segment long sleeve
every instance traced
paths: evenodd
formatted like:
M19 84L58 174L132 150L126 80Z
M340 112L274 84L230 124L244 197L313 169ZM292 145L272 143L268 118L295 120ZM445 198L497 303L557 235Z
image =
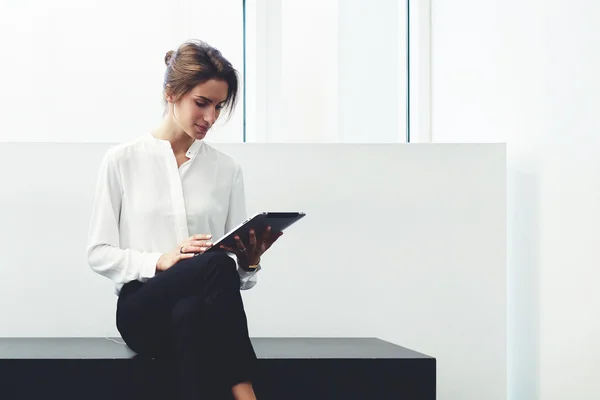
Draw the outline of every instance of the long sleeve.
M247 215L245 199L245 192L242 168L237 164L233 180L232 189L229 204L229 208L225 228L225 232L228 232L246 219ZM246 271L238 266L237 270L240 277L240 290L247 290L255 286L258 281L258 276L257 274L260 269L260 267L253 271ZM233 256L233 257L237 264L237 259Z
M107 277L117 283L123 284L133 280L146 281L155 275L156 269L156 264L162 253L153 253L143 252L132 249L120 249L119 226L123 189L117 162L110 151L104 156L99 169L94 202L89 230L87 252L89 265L96 272Z

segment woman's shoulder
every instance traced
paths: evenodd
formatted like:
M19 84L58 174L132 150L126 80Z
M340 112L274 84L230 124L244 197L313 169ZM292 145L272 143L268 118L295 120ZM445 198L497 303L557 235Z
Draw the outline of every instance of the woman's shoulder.
M104 156L114 159L115 161L119 161L125 158L131 157L134 153L142 151L147 152L152 145L151 136L147 135L141 135L137 137L120 143L110 145L106 152Z
M214 145L208 142L203 141L203 145L204 151L206 155L212 158L222 167L229 167L235 170L241 168L239 163L234 157L223 150L218 148L218 145Z

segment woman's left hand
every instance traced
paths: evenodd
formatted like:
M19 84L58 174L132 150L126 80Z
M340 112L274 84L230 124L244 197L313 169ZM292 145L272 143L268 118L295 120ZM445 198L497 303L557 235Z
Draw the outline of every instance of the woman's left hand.
M221 248L235 254L238 260L238 264L245 269L249 269L249 266L255 266L259 264L261 257L284 232L279 232L275 234L271 234L271 228L269 225L258 239L255 232L252 228L249 233L249 242L246 246L238 235L235 237L236 243L236 248L232 248L222 245Z

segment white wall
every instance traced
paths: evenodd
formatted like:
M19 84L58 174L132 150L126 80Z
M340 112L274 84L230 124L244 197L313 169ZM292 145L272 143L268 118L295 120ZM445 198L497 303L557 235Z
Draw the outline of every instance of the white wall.
M598 229L600 222L600 122L598 116L600 85L600 24L600 2L589 0L572 1L562 0L442 0L433 2L432 35L432 63L433 140L437 142L508 142L508 288L509 400L600 399L600 383L596 376L600 355L600 293L596 289L600 273L596 266L599 260Z
M258 286L244 293L252 336L375 336L435 356L438 361L438 391L440 399L473 400L501 400L505 399L506 347L506 260L505 147L501 145L360 145L219 144L242 163L245 171L249 211L274 210L305 210L308 216L290 229L266 255ZM113 285L109 280L92 272L87 265L85 247L97 167L108 144L88 144L0 143L0 222L0 253L3 257L0 284L0 336L115 336Z
M163 109L162 85L165 68L164 57L168 50L175 50L183 41L195 38L204 40L216 47L243 73L243 43L242 2L238 0L142 0L114 0L92 1L64 0L9 0L0 2L0 61L4 80L0 108L3 112L0 141L49 142L114 142L136 137L154 128L160 121ZM241 106L229 122L213 127L215 141L242 142L243 123Z

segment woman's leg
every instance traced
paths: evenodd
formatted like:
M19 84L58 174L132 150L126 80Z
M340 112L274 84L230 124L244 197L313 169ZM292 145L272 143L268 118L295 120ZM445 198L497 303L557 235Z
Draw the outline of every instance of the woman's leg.
M209 253L180 262L168 270L160 273L146 283L131 282L124 286L119 299L117 313L117 326L127 344L136 352L153 356L162 356L173 354L177 363L182 397L186 399L199 398L199 392L217 380L230 388L240 383L251 381L255 367L256 357L248 336L247 323L239 288L239 280L234 261L224 253Z

